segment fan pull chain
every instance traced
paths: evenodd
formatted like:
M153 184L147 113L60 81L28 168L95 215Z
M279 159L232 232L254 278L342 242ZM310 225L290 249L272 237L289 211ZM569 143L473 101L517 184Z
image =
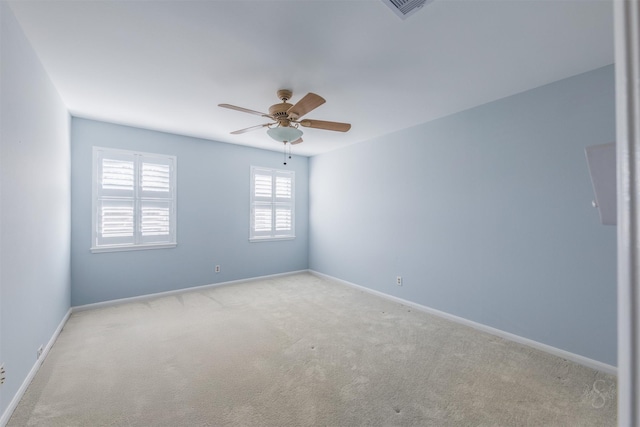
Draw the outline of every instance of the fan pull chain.
M290 158L291 160L291 144L289 144L288 151L288 155L287 152L287 142L284 142L283 157L284 161L283 164L286 165L287 165L287 155L289 160Z

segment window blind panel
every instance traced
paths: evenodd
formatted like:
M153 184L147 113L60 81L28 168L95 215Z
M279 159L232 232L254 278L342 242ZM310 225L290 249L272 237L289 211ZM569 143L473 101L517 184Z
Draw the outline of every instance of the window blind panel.
M272 198L272 175L257 174L257 172L254 176L254 197L259 198Z
M171 188L171 167L167 164L160 164L143 162L141 169L141 187L142 191L159 192L169 193Z
M141 233L143 237L154 236L169 236L171 229L171 209L169 203L153 202L143 201L141 207Z
M272 207L255 207L253 217L253 230L257 233L266 232L270 232L272 229Z
M134 187L134 161L128 161L104 158L102 160L102 168L101 185L103 190L114 190L133 191Z
M293 223L292 219L292 209L289 207L277 207L275 217L275 227L276 231L291 231Z
M291 177L277 176L276 179L276 198L281 199L291 199L292 195L292 181Z
M120 237L132 237L134 232L134 207L132 201L102 201L99 227L100 233L103 238Z
M96 237L96 245L103 245L133 244L135 239L134 236L135 229L134 206L133 200L116 200L108 199L99 201L97 212Z

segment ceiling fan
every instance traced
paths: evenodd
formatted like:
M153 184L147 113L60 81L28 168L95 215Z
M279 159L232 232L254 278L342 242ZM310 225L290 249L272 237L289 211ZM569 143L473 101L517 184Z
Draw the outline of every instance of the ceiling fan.
M269 114L264 113L228 104L219 104L220 107L226 108L252 114L261 116L272 120L272 122L254 126L231 132L231 134L239 134L267 127L267 131L268 135L277 141L292 144L297 144L303 142L301 137L303 133L298 128L299 126L320 129L345 132L351 128L351 124L337 122L307 119L302 119L303 116L326 102L325 99L314 93L309 93L306 95L294 105L287 102L291 98L292 94L291 90L282 89L277 91L277 97L283 101L269 107Z

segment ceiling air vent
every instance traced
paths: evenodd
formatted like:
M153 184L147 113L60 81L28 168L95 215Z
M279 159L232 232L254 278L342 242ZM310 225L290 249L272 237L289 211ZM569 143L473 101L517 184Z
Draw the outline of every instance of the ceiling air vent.
M402 19L405 19L419 10L426 4L430 3L434 0L382 0L394 13Z

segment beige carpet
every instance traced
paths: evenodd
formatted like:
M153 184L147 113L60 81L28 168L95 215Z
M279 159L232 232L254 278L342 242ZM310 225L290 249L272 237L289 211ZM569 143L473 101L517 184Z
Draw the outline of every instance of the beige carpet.
M461 326L341 284L307 274L297 275L215 288L73 314L9 422L10 426L615 426L616 407L614 378L556 357Z

